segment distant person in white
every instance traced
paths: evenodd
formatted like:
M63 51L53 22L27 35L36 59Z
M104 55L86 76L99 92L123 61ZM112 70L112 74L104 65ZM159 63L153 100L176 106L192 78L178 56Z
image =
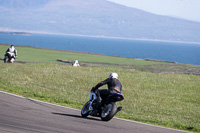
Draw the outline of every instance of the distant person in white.
M78 62L78 60L75 60L73 64L71 64L75 67L79 67L80 66Z

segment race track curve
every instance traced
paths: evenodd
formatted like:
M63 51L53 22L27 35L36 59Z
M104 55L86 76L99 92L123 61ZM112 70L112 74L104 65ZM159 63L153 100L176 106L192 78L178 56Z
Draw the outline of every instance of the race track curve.
M136 122L128 121L120 119L113 118L111 121L107 122L101 121L101 119L97 117L82 118L80 114L80 110L73 109L65 107L43 102L36 100L23 97L0 91L0 133L182 133L186 131L177 130L150 125Z

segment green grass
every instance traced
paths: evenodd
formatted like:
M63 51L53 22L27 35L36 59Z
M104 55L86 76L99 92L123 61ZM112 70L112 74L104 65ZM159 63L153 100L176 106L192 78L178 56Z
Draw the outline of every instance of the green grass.
M123 87L122 93L124 94L125 98L122 102L116 104L123 106L122 111L117 114L117 117L163 126L168 127L195 132L200 132L200 76L179 74L167 74L143 72L130 69L125 69L122 67L107 66L95 67L81 67L77 68L61 63L55 63L60 54L66 54L64 58L75 58L82 53L70 53L62 51L47 50L47 53L51 53L48 57L53 59L47 61L47 58L40 59L38 55L42 55L45 50L43 49L34 49L25 47L29 53L31 49L32 53L27 57L21 52L20 48L24 50L23 47L17 47L19 54L18 60L26 61L31 57L31 62L44 62L42 63L28 63L24 64L20 63L4 64L2 60L0 64L0 90L6 91L28 97L37 99L62 105L79 109L83 106L88 99L91 87L95 86L100 81L106 79L111 72L116 72L119 74L119 78L122 83ZM85 62L93 58L101 58L97 55L87 55ZM116 62L112 59L118 60L117 57L103 56L109 58L108 62ZM1 49L5 47L0 44L0 51L6 51ZM128 60L128 58L122 58L121 60ZM142 64L142 67L145 63L145 60ZM85 57L85 54L81 55ZM106 89L106 86L102 87ZM105 61L104 57L102 60ZM138 67L140 66L137 62Z
M85 53L69 52L65 51L53 50L46 49L36 48L27 47L15 46L18 52L18 55L17 60L29 62L45 62L58 63L57 59L68 60L73 61L77 59L81 62L90 62L105 63L118 64L137 65L141 65L160 64L166 64L165 62L147 61L128 58L110 56L102 55L89 54ZM5 52L9 46L10 45L0 45L0 58L3 58Z
M187 74L191 74L200 75L200 66L191 65L185 64L179 64L163 62L155 61L148 61L137 59L128 58L120 57L116 57L103 55L99 55L83 53L72 52L66 51L52 50L39 48L35 48L20 46L16 46L18 53L17 61L20 61L34 63L32 62L41 63L62 63L57 61L57 59L67 60L72 61L78 59L82 66L89 66L94 67L92 66L101 67L110 67L126 69L132 70L136 70L148 72L159 73L166 73ZM0 44L0 58L4 59L4 54L7 49L10 45L4 45Z

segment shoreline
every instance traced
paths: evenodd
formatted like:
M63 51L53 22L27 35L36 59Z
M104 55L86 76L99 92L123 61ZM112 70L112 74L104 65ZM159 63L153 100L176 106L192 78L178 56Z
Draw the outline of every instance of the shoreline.
M7 31L0 30L0 32L5 32L10 33L8 32L12 33L10 32L16 33L21 33L25 32L23 33L36 34L40 34L55 35L73 36L82 37L100 38L112 39L116 39L131 40L146 41L161 42L177 43L192 44L200 44L200 42L195 42L185 41L181 41L165 40L157 39L141 38L134 38L122 37L106 36L90 35L74 34L69 34L59 33L55 33L40 31L29 31L13 30L5 30ZM17 35L15 34L10 34L13 35ZM19 35L21 34L17 34Z
M32 36L32 34L28 32L9 32L5 31L7 32L1 31L0 30L0 34L4 34L13 35L21 35L28 36Z
M176 41L170 40L172 41L168 40L153 39L143 38L136 38L120 37L104 36L87 35L76 34L72 34L56 33L51 33L43 32L45 33L41 32L31 32L29 33L36 34L42 34L57 35L71 36L84 37L99 38L114 39L119 39L128 40L132 40L147 41L162 42L177 43L193 44L200 44L200 42L191 42L187 41L189 42L185 41Z

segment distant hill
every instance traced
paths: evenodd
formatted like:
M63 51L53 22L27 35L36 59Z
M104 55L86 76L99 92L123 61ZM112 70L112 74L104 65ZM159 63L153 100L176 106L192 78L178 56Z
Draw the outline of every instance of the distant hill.
M144 39L153 39L173 41L181 41L196 42L200 42L200 23L169 17L152 14L141 10L124 6L103 0L0 0L0 29L17 29L23 31L27 31L48 32L52 33L73 34L86 35L97 36L133 38Z

